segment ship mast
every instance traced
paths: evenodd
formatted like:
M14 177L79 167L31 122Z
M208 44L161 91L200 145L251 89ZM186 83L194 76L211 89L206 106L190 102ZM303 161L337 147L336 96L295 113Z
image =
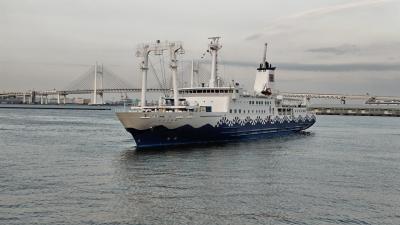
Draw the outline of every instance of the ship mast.
M217 86L216 80L217 72L217 62L218 50L222 48L222 47L219 43L219 41L220 37L211 37L209 38L211 41L209 45L209 52L210 52L212 57L211 68L211 75L209 83L209 87L213 87L212 88Z
M149 53L151 52L150 47L148 44L144 44L144 45L139 46L136 53L136 56L141 58L142 60L140 64L140 69L142 72L142 80L141 97L141 101L140 105L141 107L145 107L146 105L146 100L147 82L148 62Z
M170 57L170 67L172 72L173 86L174 106L178 106L179 104L178 92L177 79L177 54L183 54L184 52L183 48L181 43L175 42L171 43L169 43Z
M177 54L183 54L184 52L181 42L167 42L161 43L158 39L155 43L145 44L140 45L137 49L136 56L141 58L142 60L140 64L140 68L142 72L142 80L141 99L141 103L140 105L142 108L146 106L147 79L148 66L149 60L149 55L152 51L156 55L161 55L164 51L169 50L170 52L170 68L172 72L173 83L174 103L175 106L178 106L179 102L178 96L177 77Z

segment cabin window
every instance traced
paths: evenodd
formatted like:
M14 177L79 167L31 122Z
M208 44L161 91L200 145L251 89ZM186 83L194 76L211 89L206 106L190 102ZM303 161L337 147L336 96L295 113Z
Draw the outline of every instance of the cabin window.
M215 90L211 90L211 93L215 93Z
M241 109L239 109L239 113L241 113Z
M220 90L215 90L216 93L220 93Z
M231 108L229 112L232 113L232 109Z
M237 113L237 111L238 110L234 109L234 113Z
M236 90L236 93L239 93L239 90Z

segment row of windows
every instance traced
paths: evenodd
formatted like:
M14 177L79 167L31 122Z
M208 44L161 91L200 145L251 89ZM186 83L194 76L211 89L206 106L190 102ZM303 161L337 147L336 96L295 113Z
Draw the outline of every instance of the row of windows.
M230 108L229 113L237 113L241 114L252 113L270 113L274 114L275 112L274 108L269 108L269 110L257 110L251 109L253 110L231 109ZM281 115L292 115L292 112L305 112L305 110L293 110L289 108L278 108L278 114Z
M296 110L295 108L294 112L296 113L301 112L305 112L305 110L304 109Z
M249 101L249 104L252 105L268 105L272 103L269 101Z
M247 110L237 109L230 109L229 113L240 113L238 114L243 113L243 114L247 113L268 113L268 110L249 110L245 111ZM274 113L274 109L270 110L272 109L270 107L269 112L270 114L272 110L272 113Z
M216 89L218 90L212 89L203 89L201 90L181 90L180 93L183 94L200 93L233 93L233 90L232 89L228 90L220 90ZM238 90L236 90L236 93L238 93Z

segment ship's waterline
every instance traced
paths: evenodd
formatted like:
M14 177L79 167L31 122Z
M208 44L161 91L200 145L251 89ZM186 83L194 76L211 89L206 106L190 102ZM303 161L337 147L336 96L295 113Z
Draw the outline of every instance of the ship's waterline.
M293 118L289 117L278 117L273 118L269 117L265 118L258 117L252 120L249 116L242 120L237 117L228 118L225 116L217 116L208 118L210 123L203 125L205 119L200 116L196 118L192 114L188 113L181 115L181 113L172 113L166 118L162 116L160 119L160 114L150 115L147 113L118 113L117 116L124 125L127 131L132 134L138 148L145 148L189 144L203 144L213 142L221 142L265 138L292 134L306 129L310 127L315 123L316 119L314 115L310 116Z

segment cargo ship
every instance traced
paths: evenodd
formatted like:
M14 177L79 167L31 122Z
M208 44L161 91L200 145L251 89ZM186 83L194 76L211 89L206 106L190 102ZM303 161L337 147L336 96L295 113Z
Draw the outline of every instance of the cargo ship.
M209 37L208 51L211 56L211 69L209 82L198 85L193 85L193 76L190 87L178 87L177 83L178 55L185 53L181 42L157 42L138 46L137 56L141 59L140 68L142 75L141 101L139 106L131 107L128 111L115 113L127 131L133 136L137 149L194 144L202 144L268 138L292 134L308 129L316 122L316 115L307 109L307 100L302 98L287 98L281 95L275 86L275 73L276 67L267 61L267 44L265 44L261 63L256 68L256 74L252 90L244 90L239 83L234 81L226 83L222 82L217 73L218 69L218 52L222 47L220 43L220 37ZM173 87L170 95L161 95L157 105L147 105L146 96L149 54L163 54L163 52L169 52Z

